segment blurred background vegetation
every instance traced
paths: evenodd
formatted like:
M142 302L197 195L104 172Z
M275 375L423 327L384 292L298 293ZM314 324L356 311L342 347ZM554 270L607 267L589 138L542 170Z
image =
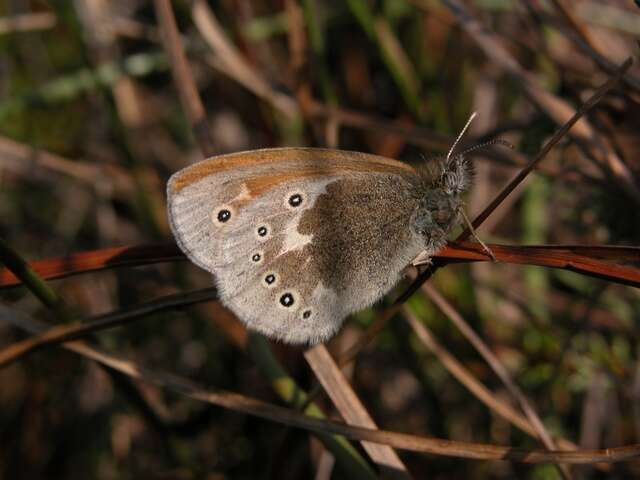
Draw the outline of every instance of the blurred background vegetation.
M204 102L216 150L221 153L274 146L328 146L374 153L416 163L446 151L472 111L479 112L465 146L499 136L516 147L475 152L476 185L467 202L470 217L479 212L568 116L625 58L638 52L640 9L634 2L574 0L512 2L491 0L452 2L432 0L326 1L300 0L172 1L194 77ZM177 94L150 0L4 0L0 2L0 236L30 260L113 246L172 241L165 214L165 183L171 173L201 158ZM330 478L344 478L312 435L277 424L203 405L143 384L131 384L76 356L52 347L0 371L0 478ZM640 443L639 291L559 270L501 264L477 264L441 268L432 282L484 339L533 403L550 433L587 449ZM640 244L640 69L635 65L620 89L607 96L588 117L589 124L560 144L478 232L485 241L515 244ZM351 384L381 428L429 436L532 448L541 444L496 415L453 378L400 316L389 323L348 372ZM237 347L211 318L221 307L205 304L177 312L161 312L116 330L96 334L91 341L119 355L214 386L277 402L277 396L251 357ZM172 293L210 285L209 276L187 262L112 270L73 277L51 283L78 316L87 317ZM555 466L464 460L404 453L402 458L415 478L560 478ZM510 402L506 389L471 346L427 297L419 293L408 303L414 313L495 397ZM314 379L299 349L273 344L277 357L303 388L311 388ZM3 303L52 323L52 319L26 289L0 291ZM599 470L589 466L572 469L577 478L629 478L640 475L637 460ZM329 346L333 352L344 350L375 318L378 307L357 316ZM25 338L22 332L0 323L0 347ZM316 400L329 416L335 414L331 402L321 395ZM473 18L484 30L473 32L464 19Z

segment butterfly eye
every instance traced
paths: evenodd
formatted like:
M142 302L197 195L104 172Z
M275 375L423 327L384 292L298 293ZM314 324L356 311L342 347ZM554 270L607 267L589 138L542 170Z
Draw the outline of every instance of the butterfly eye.
M282 306L287 307L287 308L292 306L295 302L294 296L291 293L287 292L280 297L279 301Z
M305 310L302 315L303 319L307 319L311 316L312 312L311 310Z

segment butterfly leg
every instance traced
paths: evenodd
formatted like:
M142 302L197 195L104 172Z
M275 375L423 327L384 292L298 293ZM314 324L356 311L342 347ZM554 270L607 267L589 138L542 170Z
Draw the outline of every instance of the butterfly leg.
M461 204L458 210L465 222L467 226L470 230L471 234L476 240L483 248L489 257L491 258L493 262L497 262L497 258L495 256L492 250L479 238L472 224L467 216L464 211Z
M432 263L432 259L430 254L426 251L422 251L411 261L411 265L417 267L417 266L426 265L431 265Z

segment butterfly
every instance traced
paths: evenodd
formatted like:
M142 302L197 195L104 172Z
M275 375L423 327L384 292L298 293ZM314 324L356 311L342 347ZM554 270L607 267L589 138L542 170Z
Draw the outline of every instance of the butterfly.
M453 155L454 145L446 158L429 162L417 168L395 160L363 153L315 148L282 148L255 150L212 157L183 169L172 176L167 185L169 222L179 247L193 263L213 274L221 301L248 327L272 338L295 344L313 344L327 340L337 332L346 317L375 303L400 280L408 264L426 263L446 242L447 235L457 222L463 193L470 187L473 175L472 165L463 154Z

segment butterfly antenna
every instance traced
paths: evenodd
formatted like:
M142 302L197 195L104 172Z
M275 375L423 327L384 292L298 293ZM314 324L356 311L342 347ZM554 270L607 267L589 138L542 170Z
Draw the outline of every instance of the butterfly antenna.
M514 149L513 144L503 139L492 139L492 140L473 146L466 150L461 153L463 156L469 153L479 149L485 148L489 146L496 145L501 145L509 148Z
M473 120L477 115L477 112L473 112L470 116L462 130L451 147L446 157L446 163L449 164L450 159L455 149L468 128Z

